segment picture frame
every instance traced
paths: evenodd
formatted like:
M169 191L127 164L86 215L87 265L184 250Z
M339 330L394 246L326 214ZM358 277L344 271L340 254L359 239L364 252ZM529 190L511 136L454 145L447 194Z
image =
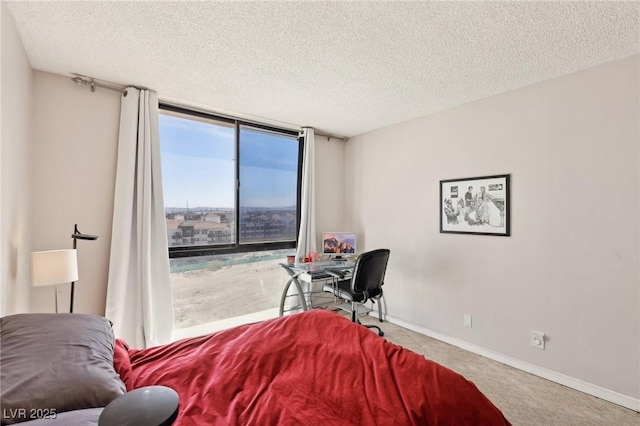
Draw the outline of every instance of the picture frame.
M471 234L501 236L510 236L510 174L442 180L440 182L440 233Z

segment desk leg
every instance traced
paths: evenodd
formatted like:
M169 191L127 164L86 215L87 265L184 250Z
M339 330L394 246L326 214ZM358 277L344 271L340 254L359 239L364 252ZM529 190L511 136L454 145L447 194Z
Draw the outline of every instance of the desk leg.
M291 276L291 277L285 286L282 295L280 304L279 315L282 317L284 313L284 308L285 302L287 295L287 293L292 283L294 284L298 293L299 298L301 302L303 311L307 311L308 309L305 295L302 290L301 286L297 278L297 274Z

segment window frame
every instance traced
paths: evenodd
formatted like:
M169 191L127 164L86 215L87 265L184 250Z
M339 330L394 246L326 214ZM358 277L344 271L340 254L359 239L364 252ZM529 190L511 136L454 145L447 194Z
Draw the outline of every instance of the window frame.
M235 191L234 216L235 216L234 243L228 244L172 247L167 243L169 258L175 258L195 256L205 256L287 249L296 248L300 226L302 193L302 175L304 151L304 138L300 136L298 131L276 127L232 117L213 114L160 102L159 107L160 112L167 111L214 121L218 121L233 124L235 137L235 154L236 158L234 171ZM240 131L242 126L295 137L298 141L298 159L296 205L296 237L294 241L240 243L240 183L239 179L240 173Z

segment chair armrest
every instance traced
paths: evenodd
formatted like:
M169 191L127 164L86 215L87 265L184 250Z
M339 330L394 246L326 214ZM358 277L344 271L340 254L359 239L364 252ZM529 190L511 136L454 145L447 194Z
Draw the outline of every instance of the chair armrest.
M325 272L330 275L339 279L344 279L346 275L346 274L343 270L335 269L326 269Z

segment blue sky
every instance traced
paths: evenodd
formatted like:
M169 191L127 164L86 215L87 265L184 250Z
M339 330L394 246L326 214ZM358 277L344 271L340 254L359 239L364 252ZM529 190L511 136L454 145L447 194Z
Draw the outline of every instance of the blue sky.
M160 114L159 122L163 180L164 204L168 207L186 207L187 203L192 207L234 207L235 130L232 124L215 124ZM295 205L296 201L298 158L298 139L275 135L250 128L241 128L241 140L240 151L241 207L282 207Z

